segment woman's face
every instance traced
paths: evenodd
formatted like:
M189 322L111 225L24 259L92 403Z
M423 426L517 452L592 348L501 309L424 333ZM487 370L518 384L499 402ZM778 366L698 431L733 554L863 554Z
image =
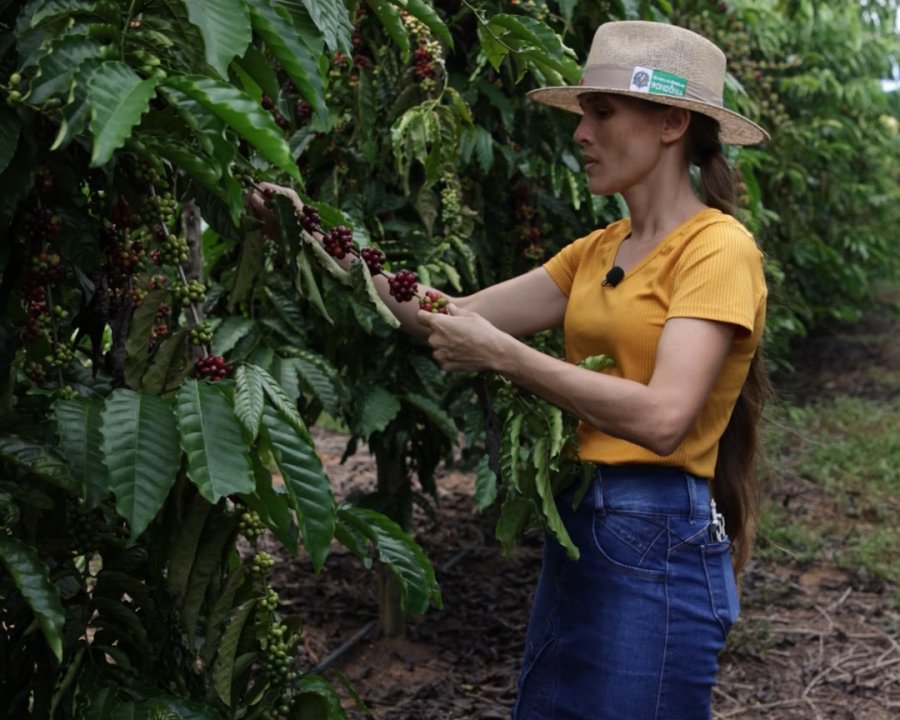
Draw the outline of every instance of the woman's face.
M584 113L572 137L581 148L590 192L596 195L625 194L644 180L657 165L662 148L661 137L667 106L612 94L590 93L578 98Z

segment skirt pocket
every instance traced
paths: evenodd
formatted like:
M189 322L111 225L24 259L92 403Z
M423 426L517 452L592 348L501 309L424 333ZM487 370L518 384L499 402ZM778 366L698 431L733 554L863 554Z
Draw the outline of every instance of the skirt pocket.
M662 581L665 577L667 563L668 541L665 520L656 516L598 510L594 512L593 525L593 542L594 548L603 562L616 570L625 574L650 580Z

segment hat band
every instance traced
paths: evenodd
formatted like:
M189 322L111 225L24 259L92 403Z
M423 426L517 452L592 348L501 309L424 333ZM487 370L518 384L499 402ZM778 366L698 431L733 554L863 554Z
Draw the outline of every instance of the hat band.
M705 87L680 76L653 68L608 64L593 64L586 66L580 84L584 86L620 90L627 90L651 96L677 98L722 107L722 97Z

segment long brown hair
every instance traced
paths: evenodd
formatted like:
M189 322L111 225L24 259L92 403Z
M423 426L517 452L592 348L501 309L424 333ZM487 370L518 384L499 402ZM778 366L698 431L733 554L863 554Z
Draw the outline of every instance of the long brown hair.
M756 463L762 454L758 436L762 412L771 390L761 350L759 347L751 360L747 376L726 428L720 440L712 490L717 506L725 518L725 524L734 549L733 564L737 573L749 559L756 530L760 496L760 481ZM734 176L725 158L719 136L718 122L707 116L693 112L688 132L688 160L699 168L701 197L707 205L733 216L736 210L736 197Z

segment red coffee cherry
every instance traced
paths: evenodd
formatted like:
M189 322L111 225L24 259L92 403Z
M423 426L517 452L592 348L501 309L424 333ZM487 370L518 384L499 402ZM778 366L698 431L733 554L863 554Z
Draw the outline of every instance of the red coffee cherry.
M406 302L412 300L415 296L417 292L417 274L408 270L400 270L389 279L389 286L390 294L399 302Z
M321 230L320 216L316 208L310 205L304 205L302 210L303 211L297 214L302 227L309 233L320 232Z
M362 258L366 263L372 275L376 275L381 273L386 259L384 253L379 249L372 247L365 247L359 252Z
M326 251L332 256L337 259L342 259L352 250L353 244L351 230L345 226L338 226L323 237L323 245Z
M419 303L420 309L429 312L440 314L448 314L448 309L447 307L449 303L448 299L436 291L430 290L425 293L424 297L420 298Z
M194 377L208 379L214 381L218 381L227 378L230 374L231 370L224 358L220 356L212 355L208 355L197 360L194 370Z

